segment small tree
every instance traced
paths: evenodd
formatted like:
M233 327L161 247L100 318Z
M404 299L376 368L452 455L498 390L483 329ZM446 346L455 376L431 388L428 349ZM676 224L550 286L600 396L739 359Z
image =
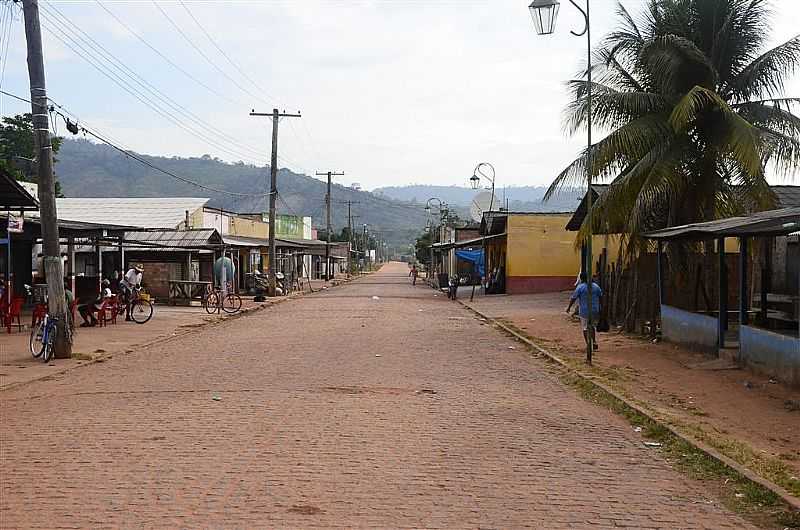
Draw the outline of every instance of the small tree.
M0 166L18 180L28 182L38 183L36 167L35 163L30 161L36 158L36 148L34 140L32 117L30 113L9 117L3 117L0 126ZM53 155L57 154L63 141L62 137L52 137ZM56 179L56 196L63 197L60 184Z

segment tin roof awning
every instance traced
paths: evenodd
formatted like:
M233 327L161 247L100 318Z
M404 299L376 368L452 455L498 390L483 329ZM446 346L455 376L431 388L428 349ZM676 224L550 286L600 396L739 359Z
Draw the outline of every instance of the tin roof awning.
M0 209L7 211L29 211L33 210L38 211L39 206L37 200L7 171L0 169Z
M660 240L671 240L712 239L724 237L748 237L788 235L800 229L800 207L794 207L765 211L749 215L671 227L646 234L649 239Z
M454 242L441 242L433 244L432 247L435 250L446 250L454 248L462 248L474 246L480 246L484 241L488 241L508 236L506 232L503 233L491 235L490 236L474 238L472 239Z

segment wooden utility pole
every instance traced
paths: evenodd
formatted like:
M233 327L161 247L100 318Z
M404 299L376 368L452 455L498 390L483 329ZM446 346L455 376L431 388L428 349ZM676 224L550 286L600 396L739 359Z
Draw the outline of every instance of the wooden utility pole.
M49 125L49 120L39 13L37 0L23 0L23 8L27 46L27 58L30 86L33 129L37 151L38 181L38 193L44 256L43 261L48 289L49 314L58 319L54 354L55 358L70 358L72 346L65 333L67 322L67 312L64 285L63 263L60 256L60 244L55 196L55 183L53 171L53 156Z
M277 158L278 126L280 117L301 117L301 113L293 114L279 112L278 109L273 109L273 113L256 113L255 110L251 111L250 116L271 116L273 120L272 143L270 175L269 208L269 235L268 268L269 296L276 296L276 261L275 238L276 224L275 226L276 209L277 187Z
M327 239L326 244L326 279L330 281L331 277L330 271L331 271L330 249L331 239L331 190L332 176L343 176L345 172L336 172L329 171L325 172L317 172L315 176L323 176L327 175L327 191L325 200L326 202L327 217L326 226Z
M348 243L347 266L347 277L349 278L352 272L352 264L351 260L352 248L352 240L353 242L352 233L352 229L351 206L351 201L347 200L348 210Z

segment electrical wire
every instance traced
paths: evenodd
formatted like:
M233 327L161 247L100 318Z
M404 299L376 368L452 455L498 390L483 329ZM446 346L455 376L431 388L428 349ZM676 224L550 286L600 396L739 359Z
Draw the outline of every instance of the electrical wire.
M194 15L185 3L181 0L178 1L190 17L206 37L222 56L238 71L241 76L252 84L255 88L263 93L269 98L275 101L285 108L284 104L265 90L248 75L224 50L204 27Z
M152 169L182 182L208 191L238 197L259 197L264 195L233 192L202 184L155 165L132 151L126 149L117 145L103 134L84 125L80 125L80 130L114 149L127 157L131 158ZM31 103L30 100L0 89L0 93L26 103ZM67 116L60 110L62 106L52 101L49 97L48 100L60 109L53 111L63 119L67 120Z
M43 18L54 25L44 27L66 45L65 38L77 46L114 76L112 79L123 88L127 88L139 95L138 99L158 112L164 117L215 147L237 157L243 157L252 160L260 156L254 148L243 144L200 118L162 92L116 57L62 14L60 15L66 22L58 19L51 9L59 13L56 8L49 8L42 4L44 17ZM173 113L184 114L196 125L190 126ZM74 27L78 29L77 39L72 37L69 27ZM119 73L130 79L139 86L141 90L127 82ZM206 134L205 130L221 138L219 142ZM82 55L85 60L97 68L97 64L93 63ZM203 131L199 131L194 127L202 127ZM61 37L55 34L53 30L58 31ZM107 73L99 68L102 73ZM223 146L217 145L222 142Z
M231 104L237 106L246 106L240 102L236 101L226 94L217 90L200 80L167 56L157 48L151 44L115 14L111 11L99 0L94 1L118 23L147 47L171 66L198 85Z
M99 65L83 55L68 42L54 32L48 26L43 26L51 35L82 58L105 76L142 103L161 116L197 138L200 139L209 145L238 159L244 159L252 163L256 163L253 158L240 152L235 152L225 148L220 147L214 140L184 124L172 113L155 104L134 88L130 87L113 72L107 72L102 65Z
M192 40L155 0L151 0L153 4L158 10L195 51L222 75L232 83L244 93L257 100L267 105L271 105L268 101L253 93L240 84L208 57Z

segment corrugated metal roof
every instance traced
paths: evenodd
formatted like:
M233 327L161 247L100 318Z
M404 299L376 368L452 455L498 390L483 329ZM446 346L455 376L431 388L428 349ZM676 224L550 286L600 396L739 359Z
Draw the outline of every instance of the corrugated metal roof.
M268 238L256 238L250 237L236 236L224 235L223 238L224 243L228 245L238 246L257 247L264 247L268 246Z
M14 210L38 210L38 202L26 188L20 183L16 181L11 174L4 170L0 169L0 208Z
M780 208L800 207L800 186L788 185L774 185L769 187L775 194L778 200L778 204Z
M203 207L210 200L206 198L167 198L161 197L149 198L57 198L57 209L59 219L84 222L109 224L122 223L131 226L153 229L174 229L185 220L185 213L188 209L190 214Z
M126 232L125 241L140 250L149 249L168 249L173 250L198 249L221 245L222 241L216 229L194 229L190 230L159 230L139 232ZM140 247L137 243L141 243Z
M800 207L794 207L765 211L746 216L742 216L672 227L647 234L647 238L668 240L673 239L696 239L721 237L786 235L796 231L800 223Z

